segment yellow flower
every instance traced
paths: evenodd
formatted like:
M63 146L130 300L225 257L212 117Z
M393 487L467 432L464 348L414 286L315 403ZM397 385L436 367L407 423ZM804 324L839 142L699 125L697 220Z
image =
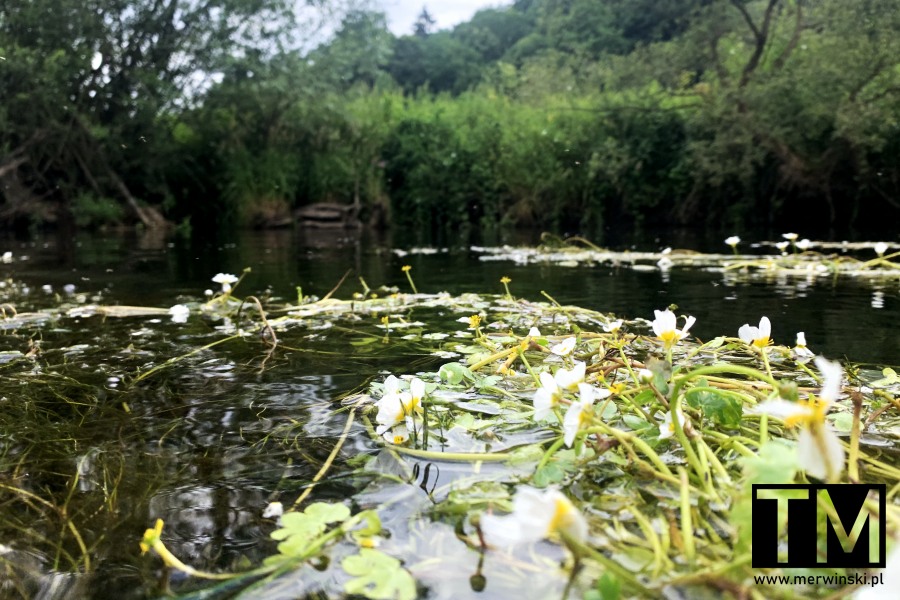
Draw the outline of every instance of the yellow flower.
M470 329L477 329L480 325L482 320L480 315L475 314L475 315L470 316L468 320Z
M509 277L505 276L503 276L500 280L501 283L506 284L510 283L511 281L511 279Z
M404 272L408 272L412 269L411 265L404 265L401 270Z

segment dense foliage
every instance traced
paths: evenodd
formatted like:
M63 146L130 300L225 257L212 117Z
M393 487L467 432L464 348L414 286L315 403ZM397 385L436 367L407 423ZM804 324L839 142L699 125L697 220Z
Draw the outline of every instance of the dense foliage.
M296 7L287 0L187 2L135 0L47 1L4 0L0 14L0 216L7 222L33 223L74 215L84 225L139 219L151 227L161 221L240 222L262 226L289 220L292 209L321 200L355 205L364 218L426 233L450 228L525 225L595 234L608 224L676 222L711 225L800 223L809 232L892 223L900 216L900 39L900 0L519 0L510 7L484 10L449 31L424 11L409 36L394 37L383 15L366 7L307 2L317 16L339 14L334 34L313 50L293 38L299 30L313 36L315 27L298 25Z

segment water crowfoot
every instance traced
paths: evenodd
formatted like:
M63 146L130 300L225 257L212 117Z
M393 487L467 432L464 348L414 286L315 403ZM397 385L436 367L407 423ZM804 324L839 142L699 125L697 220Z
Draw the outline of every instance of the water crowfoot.
M678 342L687 337L689 330L697 320L692 316L686 317L685 325L681 330L677 329L677 320L675 315L671 310L667 309L663 311L654 310L655 318L652 324L652 329L655 335L664 342L666 349L670 348Z
M763 316L760 320L758 328L745 323L740 327L738 333L739 338L745 343L761 350L771 343L771 323L767 316Z
M823 376L822 388L818 397L811 394L807 401L792 402L779 398L768 400L757 407L757 412L782 419L787 427L802 426L797 440L798 464L812 477L830 482L836 481L843 470L845 454L841 443L830 424L826 420L826 414L832 404L837 398L840 392L843 371L840 365L817 356L815 362Z
M513 501L513 510L511 514L501 517L490 514L482 515L480 522L480 527L486 541L493 546L505 547L536 542L560 534L564 534L579 542L584 542L588 536L588 525L584 517L575 507L570 500L557 489L552 488L541 491L528 486L519 486Z

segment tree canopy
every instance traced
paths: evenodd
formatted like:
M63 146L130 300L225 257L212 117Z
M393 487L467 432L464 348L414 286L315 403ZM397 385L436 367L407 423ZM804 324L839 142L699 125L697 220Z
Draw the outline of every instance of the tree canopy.
M152 227L164 220L234 220L262 225L289 220L291 209L316 201L352 203L364 214L391 214L396 225L414 219L423 230L464 224L483 227L520 224L591 231L615 222L754 223L805 222L822 230L844 224L875 225L900 215L900 118L899 0L519 0L507 7L485 9L451 29L435 29L436 19L424 8L409 34L394 36L376 5L361 2L261 0L6 0L0 13L0 218L7 222L41 222L72 214L84 222L140 221ZM312 22L334 23L327 38Z

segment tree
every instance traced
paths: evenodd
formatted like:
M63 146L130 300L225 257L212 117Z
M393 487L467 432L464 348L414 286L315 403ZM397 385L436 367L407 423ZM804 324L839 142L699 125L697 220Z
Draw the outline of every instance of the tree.
M139 201L138 197L161 199L165 192L158 171L160 148L166 146L153 128L158 118L196 100L210 75L231 55L269 54L283 44L294 20L292 3L286 0L13 0L6 2L0 23L0 47L5 60L0 61L0 104L5 108L0 125L0 175L5 183L2 215L11 220L28 213L37 205L57 204L65 210L81 194L117 198L147 227L159 226L163 222L159 214Z
M434 28L436 22L427 9L424 5L413 26L413 34L417 37L424 38L431 34Z

